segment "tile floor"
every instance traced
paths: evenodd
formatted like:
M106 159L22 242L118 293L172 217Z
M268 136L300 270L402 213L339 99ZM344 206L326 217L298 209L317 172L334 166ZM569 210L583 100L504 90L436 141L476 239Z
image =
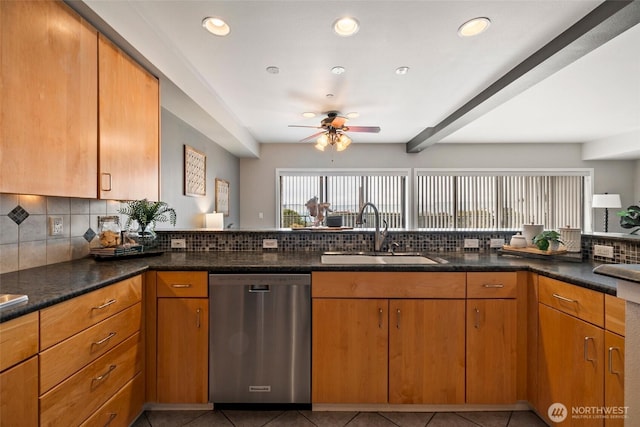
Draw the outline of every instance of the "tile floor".
M418 413L398 412L337 412L287 411L252 411L230 410L196 411L145 411L131 427L175 427L179 426L198 427L212 426L241 427L340 427L344 426L353 427L508 427L546 427L545 423L535 414L529 411L481 412Z

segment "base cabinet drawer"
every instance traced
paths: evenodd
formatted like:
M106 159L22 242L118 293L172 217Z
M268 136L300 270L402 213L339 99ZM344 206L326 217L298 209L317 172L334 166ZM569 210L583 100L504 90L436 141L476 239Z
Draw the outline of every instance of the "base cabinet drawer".
M141 371L143 350L141 334L137 333L68 379L40 397L40 420L41 426L62 426L79 425L95 411L128 381Z
M98 426L121 427L128 427L132 421L136 419L139 414L144 403L144 375L140 373L123 387L90 417L81 424L81 427Z

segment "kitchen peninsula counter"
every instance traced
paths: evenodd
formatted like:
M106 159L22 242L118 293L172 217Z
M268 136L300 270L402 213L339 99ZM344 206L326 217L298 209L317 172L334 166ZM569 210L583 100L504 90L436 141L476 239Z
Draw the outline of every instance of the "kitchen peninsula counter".
M525 270L612 295L616 295L616 279L593 273L593 268L600 264L586 261L581 263L552 260L542 260L504 256L495 254L448 252L432 254L449 262L442 264L412 265L330 265L321 263L321 252L278 252L264 251L212 252L167 252L158 256L129 259L98 261L88 258L7 273L0 275L0 293L28 295L30 301L13 306L0 309L0 323L44 308L150 270L202 270L221 273L271 273L292 272L307 273L313 271L518 271Z

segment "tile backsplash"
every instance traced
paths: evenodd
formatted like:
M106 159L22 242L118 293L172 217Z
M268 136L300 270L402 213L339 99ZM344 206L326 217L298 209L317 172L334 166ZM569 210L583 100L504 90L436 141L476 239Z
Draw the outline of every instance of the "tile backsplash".
M118 214L121 203L117 201L93 200L87 199L8 194L0 194L0 273L13 271L81 258L88 255L90 246L98 227L98 216ZM49 220L51 216L62 218L62 235L49 235Z
M95 244L99 216L117 215L122 203L118 201L112 201L10 194L0 194L0 273L4 273L81 258L88 256L90 247ZM373 232L354 230L342 233L315 231L267 230L232 230L214 231L192 230L158 231L158 248L167 251L262 251L262 239L278 239L278 251L371 250L373 243ZM389 237L400 244L398 251L409 251L439 253L462 251L467 252L496 252L488 246L491 239L504 239L506 243L516 231L466 231L419 230L415 231L390 231ZM634 264L640 263L640 238L621 235L616 237L599 234L582 234L582 258L600 262ZM613 246L614 258L604 258L593 255L593 248L595 244ZM49 216L62 218L63 234L52 236L49 232ZM170 242L172 238L186 239L186 249L171 249ZM464 249L464 239L479 239L479 249Z

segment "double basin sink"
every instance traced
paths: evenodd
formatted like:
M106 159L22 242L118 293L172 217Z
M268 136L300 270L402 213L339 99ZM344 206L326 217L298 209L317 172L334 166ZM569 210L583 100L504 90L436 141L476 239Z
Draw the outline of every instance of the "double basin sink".
M412 252L325 252L321 257L321 264L346 265L383 265L387 264L394 265L415 265L438 264L446 263L447 261L441 258L424 256L420 253Z

